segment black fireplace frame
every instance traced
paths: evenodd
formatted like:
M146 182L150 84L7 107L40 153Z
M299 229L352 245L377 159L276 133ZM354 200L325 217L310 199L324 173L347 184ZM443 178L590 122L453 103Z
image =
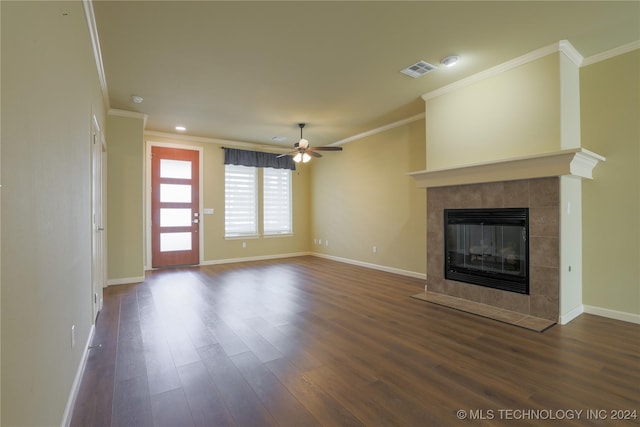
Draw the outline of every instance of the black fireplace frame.
M523 294L529 295L529 208L486 208L484 209L444 209L444 275L446 280L452 280ZM525 230L525 273L524 277L518 277L498 273L486 272L450 265L448 241L448 224L474 224L497 225L514 225L523 226Z

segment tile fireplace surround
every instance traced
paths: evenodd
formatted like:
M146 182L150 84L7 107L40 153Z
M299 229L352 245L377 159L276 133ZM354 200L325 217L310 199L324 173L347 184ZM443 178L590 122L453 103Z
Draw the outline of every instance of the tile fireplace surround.
M559 316L559 239L559 220L560 186L558 177L543 178L427 188L427 286L429 291L477 302L540 318L557 321ZM444 238L443 209L448 208L456 209L467 208L510 208L513 207L529 207L530 294L526 295L465 283L444 279Z
M592 171L598 163L606 161L604 157L579 147L552 152L482 163L413 172L409 173L419 187L427 189L427 290L433 292L476 302L527 315L565 324L582 313L581 244L581 179L593 179ZM443 209L448 208L458 209L473 208L507 208L511 207L529 208L529 237L530 295L525 295L444 279L444 248ZM561 203L567 204L566 211L561 208Z

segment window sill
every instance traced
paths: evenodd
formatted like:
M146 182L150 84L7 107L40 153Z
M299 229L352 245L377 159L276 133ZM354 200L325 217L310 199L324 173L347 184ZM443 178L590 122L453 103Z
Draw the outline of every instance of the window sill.
M258 239L261 237L258 235L251 234L249 235L239 235L229 236L225 236L225 240L243 240L254 239Z
M292 233L282 233L280 234L266 234L262 236L265 238L271 238L288 237L292 237L295 235Z

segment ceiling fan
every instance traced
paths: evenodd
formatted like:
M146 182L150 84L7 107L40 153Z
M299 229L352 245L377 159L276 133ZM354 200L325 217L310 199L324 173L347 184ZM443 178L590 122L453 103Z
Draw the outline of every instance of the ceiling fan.
M297 163L301 162L306 163L311 160L311 156L318 157L322 157L322 155L316 151L342 151L342 147L332 146L311 147L308 140L304 139L302 133L306 123L299 123L298 125L300 129L300 141L294 144L294 150L288 153L283 154L277 157L282 157L288 155L293 155L293 161Z

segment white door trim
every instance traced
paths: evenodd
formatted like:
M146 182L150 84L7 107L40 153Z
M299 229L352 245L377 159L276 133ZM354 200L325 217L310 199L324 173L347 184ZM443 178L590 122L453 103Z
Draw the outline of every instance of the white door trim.
M105 166L104 159L105 146L104 135L97 117L94 113L92 117L90 142L91 146L91 217L92 235L91 290L92 323L95 322L97 316L102 307L103 301L103 289L106 284L106 271L107 267L106 258L107 251L106 247L105 220Z

